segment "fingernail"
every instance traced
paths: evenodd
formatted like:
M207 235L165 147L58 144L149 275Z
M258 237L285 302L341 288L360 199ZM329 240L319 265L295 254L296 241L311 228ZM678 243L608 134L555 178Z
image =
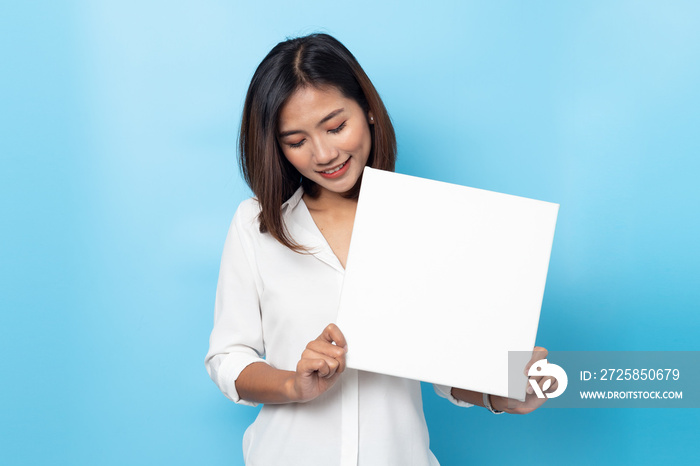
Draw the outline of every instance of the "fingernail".
M347 353L348 347L347 343L343 348L344 348Z
M528 386L526 391L527 391L528 394L532 394L534 391L532 387L533 386Z

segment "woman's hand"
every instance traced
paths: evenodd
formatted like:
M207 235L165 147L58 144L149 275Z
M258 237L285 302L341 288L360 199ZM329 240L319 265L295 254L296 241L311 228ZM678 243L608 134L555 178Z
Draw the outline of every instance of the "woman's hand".
M533 411L542 405L548 398L538 398L529 384L526 392L526 397L525 401L521 401L500 396L490 395L492 407L496 410L503 411L514 414L526 414ZM556 378L545 376L531 378L536 381L543 393L550 393L555 391L558 385ZM531 366L537 361L547 357L548 351L544 348L535 346L532 357L525 369L526 376Z
M291 397L298 402L304 402L312 400L332 387L345 369L345 357L347 350L347 345L343 334L335 324L329 324L324 330L319 337L309 343L303 352L300 360L297 365L295 376L292 380Z

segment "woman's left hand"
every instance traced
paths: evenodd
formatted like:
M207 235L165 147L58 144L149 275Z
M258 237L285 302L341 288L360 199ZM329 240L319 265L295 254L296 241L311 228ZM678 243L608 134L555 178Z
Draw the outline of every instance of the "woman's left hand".
M496 410L503 411L513 414L526 414L532 412L543 404L548 398L538 398L529 384L526 391L526 397L524 401L517 400L495 395L490 395L492 407ZM558 384L555 378L547 376L541 376L539 377L532 377L537 383L543 393L550 393L556 391ZM532 356L525 369L526 376L531 366L536 362L547 357L548 351L542 347L535 347Z

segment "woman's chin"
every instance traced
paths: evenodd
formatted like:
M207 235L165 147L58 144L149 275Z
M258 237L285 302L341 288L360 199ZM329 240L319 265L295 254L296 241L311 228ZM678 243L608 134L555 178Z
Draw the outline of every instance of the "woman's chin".
M329 180L323 179L316 182L319 187L326 191L330 193L339 194L343 194L350 191L355 185L357 181L357 177L344 177L341 179L333 180Z

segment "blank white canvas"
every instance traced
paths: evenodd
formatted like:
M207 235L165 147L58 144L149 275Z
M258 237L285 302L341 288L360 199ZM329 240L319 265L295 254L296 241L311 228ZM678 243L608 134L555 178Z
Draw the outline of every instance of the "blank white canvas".
M523 375L522 390L508 391L508 351L532 351L535 341L558 209L557 204L372 169L365 168L348 257L337 321L348 342L347 367L521 399L525 397L525 379Z

